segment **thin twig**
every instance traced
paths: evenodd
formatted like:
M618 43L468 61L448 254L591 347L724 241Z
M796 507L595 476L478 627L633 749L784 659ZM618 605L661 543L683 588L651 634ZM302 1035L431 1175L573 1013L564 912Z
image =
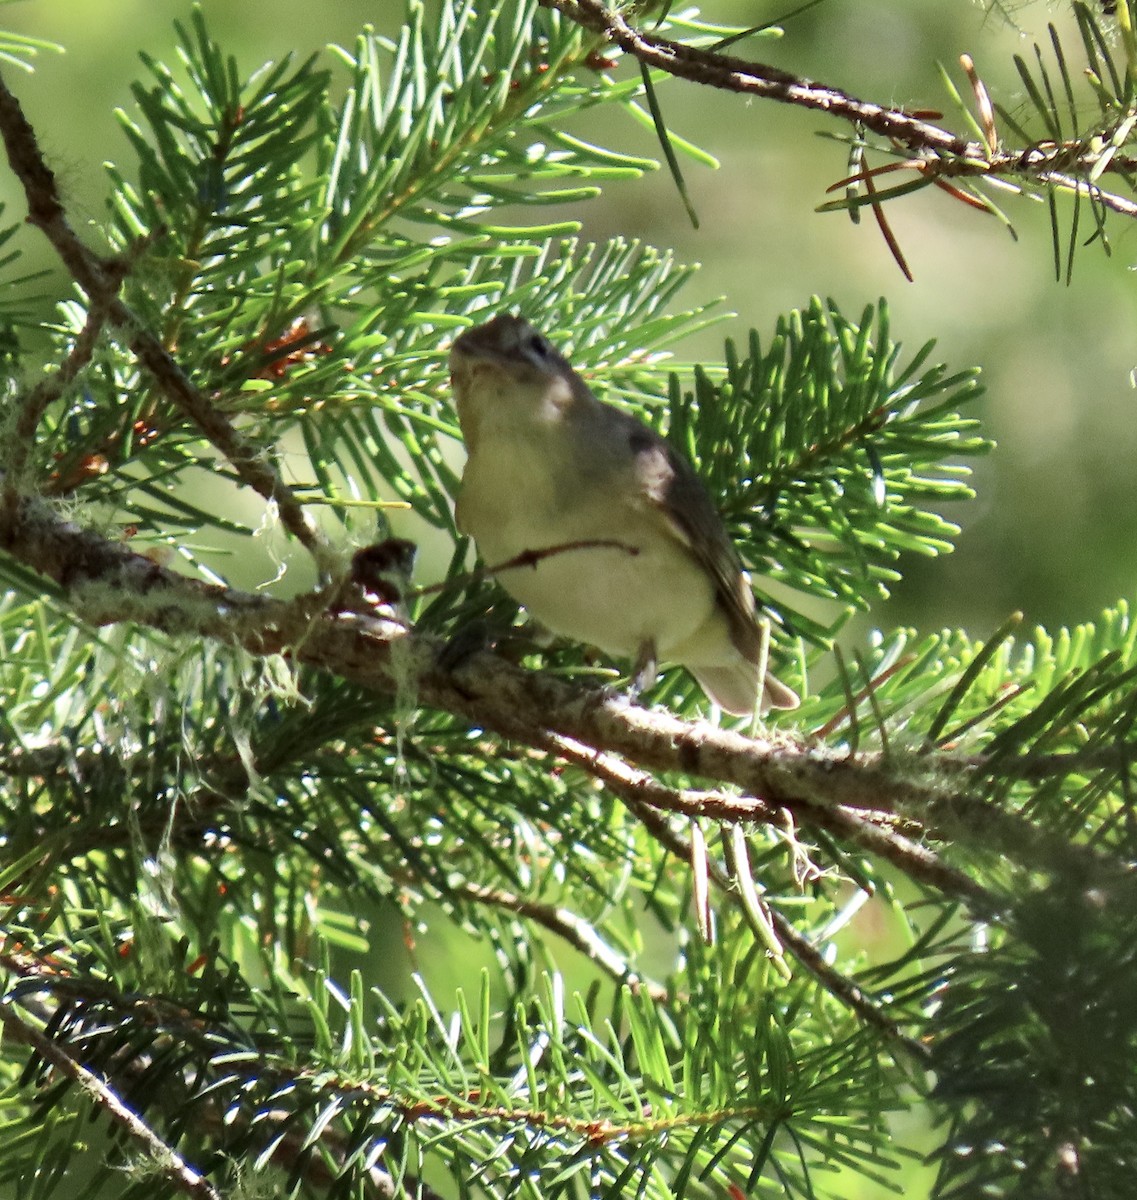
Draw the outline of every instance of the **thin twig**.
M777 824L779 808L791 812L800 822L826 830L895 865L913 879L966 902L988 918L1004 906L995 895L941 859L934 852L886 826L839 805L815 803L807 800L789 799L777 807L760 798L717 791L696 791L666 787L649 775L629 769L622 761L562 738L552 738L557 753L583 767L625 799L633 795L656 808L698 818L730 823L753 822Z
M289 1095L326 1113L332 1105L342 1118L351 1118L353 1107L363 1102L363 1120L379 1111L398 1114L407 1123L428 1120L478 1126L529 1127L582 1136L593 1149L601 1144L664 1134L671 1127L691 1129L692 1125L776 1120L776 1105L762 1097L749 1104L702 1109L692 1114L629 1114L625 1120L543 1106L541 1097L520 1092L516 1103L475 1086L464 1091L452 1089L425 1096L421 1087L393 1085L380 1076L368 1078L356 1071L346 1076L329 1069L314 1073L308 1068L279 1059L254 1062L258 1070L255 1087L246 1087L227 1062L219 1086L200 1089L193 1103L194 1130L224 1138L256 1131L270 1138L268 1157L317 1189L343 1183L343 1167L350 1157L357 1175L377 1200L442 1200L438 1193L421 1179L401 1170L396 1177L376 1163L359 1165L358 1136L345 1135L325 1120L319 1126L318 1143L332 1161L312 1153L316 1139L298 1118L298 1110L260 1105L257 1097ZM143 1000L142 1020L157 1033L183 1041L203 1036L201 1017L182 1012L178 1018L192 1022L181 1030ZM140 1018L137 997L104 996L104 1019L108 1007L120 1020ZM124 1075L141 1077L150 1064L146 1053L124 1064ZM153 1092L157 1104L176 1102L181 1089ZM46 1023L57 1009L42 1005L36 1016ZM389 1149L378 1128L375 1141L380 1158ZM84 997L80 981L69 981L71 996Z
M443 592L458 586L467 586L508 571L526 568L535 568L541 561L564 554L593 549L617 549L625 551L629 556L637 556L640 552L639 547L615 539L601 538L577 540L536 549L527 549L497 564L479 567L471 571L452 576L438 583L410 590L409 595L416 598Z
M932 850L891 829L865 819L863 815L844 808L801 801L789 808L800 821L823 829L894 865L910 878L944 894L965 901L977 914L989 919L1007 907L1007 902L956 868L949 865Z
M572 946L616 981L627 986L634 992L645 991L654 1001L666 1001L670 994L666 987L643 977L631 969L624 957L605 942L589 922L571 910L550 904L525 899L498 888L466 882L451 890L475 902L504 909L544 927Z
M222 1200L221 1194L170 1145L157 1135L118 1095L106 1081L69 1055L63 1047L20 1018L9 1003L0 1004L0 1020L7 1034L15 1040L30 1047L43 1059L80 1086L112 1121L120 1125L145 1148L159 1173L186 1194L204 1200Z
M631 26L620 13L595 0L538 0L545 7L554 8L583 27L604 35L626 53L648 66L705 85L817 110L863 125L874 132L914 148L930 149L966 157L979 152L978 145L904 112L860 100L839 89L760 63L692 46Z
M797 960L827 991L856 1014L869 1026L877 1030L894 1043L922 1061L928 1058L927 1048L901 1030L900 1025L870 996L858 985L827 962L821 952L775 909L770 909L775 933ZM659 810L634 795L622 796L631 811L655 839L683 862L690 861L692 848L690 840L675 830ZM733 903L738 901L729 876L717 862L707 860L708 877Z
M1086 197L1124 216L1133 217L1137 216L1137 202L1119 196L1101 189L1095 183L1059 171L1041 170L1036 174L1040 182L1047 183Z
M106 304L96 300L91 306L84 325L62 365L28 392L19 403L19 408L6 462L3 487L3 504L13 509L26 485L25 473L33 451L37 430L47 408L60 397L91 360L100 334L108 316Z
M1087 181L1091 171L1100 164L1100 155L1083 142L1043 143L993 154L984 143L967 139L902 110L859 99L840 89L764 64L689 45L631 26L622 14L598 0L538 0L544 7L556 9L584 28L602 35L645 66L700 84L817 111L871 131L920 158L921 168L934 175L1023 178L1079 192L1125 216L1137 216L1137 202L1103 191ZM1115 156L1105 164L1105 170L1126 177L1137 165L1131 157ZM1084 171L1085 180L1070 171Z

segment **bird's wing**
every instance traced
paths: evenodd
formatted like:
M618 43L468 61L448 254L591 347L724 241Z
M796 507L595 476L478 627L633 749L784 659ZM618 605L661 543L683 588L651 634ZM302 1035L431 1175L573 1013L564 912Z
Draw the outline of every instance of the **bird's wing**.
M635 421L629 428L629 440L635 455L635 468L639 485L648 502L658 508L673 533L710 575L714 583L717 602L727 618L732 642L746 659L755 663L760 656L761 637L755 618L755 603L747 578L710 495L690 464L655 432Z

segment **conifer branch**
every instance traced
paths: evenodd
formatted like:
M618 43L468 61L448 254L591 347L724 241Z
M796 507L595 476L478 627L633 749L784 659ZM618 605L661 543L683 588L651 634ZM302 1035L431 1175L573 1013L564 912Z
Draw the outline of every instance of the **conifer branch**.
M652 164L566 132L567 118L601 102L631 107L661 72L836 116L855 152L832 207L874 206L929 185L989 212L992 185L1048 197L1072 189L1104 244L1106 208L1137 216L1137 205L1098 188L1133 171L1132 38L1112 42L1081 2L1074 9L1093 96L1058 44L1018 66L1042 141L992 101L969 59L974 134L722 52L696 22L656 1L413 0L393 42L365 32L332 66L281 59L245 76L197 11L178 31L178 69L150 56L121 122L137 161L111 165L109 255L81 239L21 106L0 81L0 132L37 226L70 275L41 384L10 391L0 508L0 743L1 1027L14 1086L0 1183L62 1192L88 1164L66 1162L71 1132L92 1110L110 1130L111 1155L87 1190L114 1191L117 1163L143 1145L169 1189L209 1197L225 1161L245 1191L283 1170L292 1189L439 1200L422 1176L472 1195L531 1190L652 1197L776 1188L793 1197L820 1195L813 1164L899 1181L886 1115L938 1100L945 1113L940 1191L1043 1187L1053 1147L1087 1179L1131 1176L1134 922L1132 745L1137 724L1137 632L1124 604L1098 624L1052 637L880 634L854 676L810 687L792 729L775 719L755 736L692 720L694 688L675 671L658 684L672 711L648 709L569 674L579 657L556 647L544 672L489 650L458 654L468 624L504 611L496 593L452 525L459 428L445 389L445 338L490 310L515 307L558 330L583 377L659 427L693 461L754 577L779 640L829 651L839 608L868 608L898 576L902 555L949 551L958 529L943 510L971 495L966 460L990 448L968 407L980 392L973 375L933 362L931 344L902 355L884 301L852 320L817 299L704 365L666 370L659 353L711 317L671 303L690 270L636 244L566 245L566 222L495 224L542 203L573 204ZM220 533L249 534L237 506L202 497L195 476L204 453L241 498L253 487L319 564L320 585L291 599L214 583ZM344 520L343 542L386 535L384 505L394 493L453 547L445 583L415 590L384 561L332 588L344 551L307 519L313 502ZM410 998L385 987L372 968L386 931L366 918L393 905L429 955L444 918L491 945L493 966L449 995L418 976ZM14 310L0 305L0 358L36 382ZM904 932L862 944L861 903L874 894ZM649 977L639 933L655 923L675 957ZM569 947L594 983L583 995L553 965ZM278 444L312 484L294 493L282 481ZM50 436L63 446L58 471L37 480ZM368 959L348 980L340 948ZM377 512L377 532L353 524L359 508Z
M840 89L801 77L768 65L685 44L632 26L621 13L596 0L539 0L544 7L554 8L590 31L600 34L645 65L697 83L821 111L858 125L910 147L962 157L980 156L983 147L904 112L857 99Z
M117 1065L117 1077L101 1078L68 1052L67 1048L18 1016L11 1003L0 1003L0 1020L11 1043L24 1045L80 1086L112 1121L122 1125L141 1143L159 1171L182 1191L201 1200L223 1200L221 1194L119 1097L119 1091L129 1092L155 1065L153 1055L132 1056ZM67 979L63 997L50 994L51 987L60 983L59 975L24 955L0 954L0 966L27 982L38 981L50 995L35 1002L25 996L22 1003L45 1027L56 1024L64 1007L98 1003L104 1012L113 1011L123 1023L141 1021L156 1035L179 1037L187 1044L198 1040L202 1031L202 1017L171 1004L159 1005L137 996L121 997L108 992L104 984L86 985L82 979ZM198 1135L209 1133L223 1142L255 1123L266 1130L263 1141L272 1143L271 1161L279 1168L301 1175L313 1187L328 1188L337 1181L337 1165L349 1157L344 1137L334 1129L322 1129L318 1144L331 1155L331 1163L313 1153L308 1131L291 1128L295 1115L287 1110L259 1110L252 1119L243 1111L238 1118L222 1104L206 1099L195 1102L193 1128ZM391 1173L374 1163L363 1175L367 1196L375 1200L401 1200L409 1195L419 1200L442 1200L438 1193L422 1181L404 1175L400 1184ZM184 1086L164 1089L166 1116L180 1115L170 1108L184 1104ZM285 1072L279 1063L268 1074ZM344 1083L345 1094L353 1089Z
M855 129L873 132L909 155L905 164L920 172L929 182L940 179L987 178L1052 185L1084 196L1127 217L1137 216L1137 202L1101 189L1095 180L1105 172L1126 178L1137 169L1137 161L1130 155L1115 154L1103 159L1102 148L1080 140L1042 141L1020 148L1004 150L970 140L901 109L859 99L837 87L805 78L769 65L686 44L632 25L621 12L599 0L538 0L543 6L556 9L585 29L601 35L643 65L695 83L823 113L843 121Z
M639 708L622 698L522 669L487 651L473 655L452 671L438 661L443 643L381 616L319 613L320 593L283 601L188 579L96 533L60 519L44 503L25 500L17 511L0 518L0 548L66 589L74 606L88 622L96 625L130 621L168 633L194 633L239 646L256 655L284 653L390 695L408 685L426 703L540 746L551 730L622 756L649 768L676 771L733 785L775 807L806 800L877 811L885 807L916 814L940 797L935 788L898 775L877 755L852 759L820 749L806 750Z
M86 294L93 311L101 311L169 399L190 418L205 438L223 455L244 482L277 508L284 526L310 551L322 574L331 574L336 558L324 534L310 518L271 462L189 379L170 353L119 296L122 277L120 264L102 259L83 243L69 223L54 176L45 159L33 129L14 94L0 76L0 130L10 166L21 183L28 206L28 221L44 233L70 274Z
M140 1144L153 1163L155 1171L176 1186L182 1192L199 1200L222 1200L221 1194L208 1181L170 1145L157 1135L138 1114L126 1104L108 1082L69 1054L61 1044L51 1039L18 1016L10 1003L0 1004L0 1021L8 1038L28 1046L41 1058L82 1088L94 1105L114 1123L123 1127L132 1138Z

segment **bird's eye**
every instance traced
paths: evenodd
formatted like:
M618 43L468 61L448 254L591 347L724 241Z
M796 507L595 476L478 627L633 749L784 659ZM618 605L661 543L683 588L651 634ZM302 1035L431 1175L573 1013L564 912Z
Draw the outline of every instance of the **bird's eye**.
M533 332L528 340L528 349L536 360L545 360L550 356L552 349L551 345L545 337L538 333Z

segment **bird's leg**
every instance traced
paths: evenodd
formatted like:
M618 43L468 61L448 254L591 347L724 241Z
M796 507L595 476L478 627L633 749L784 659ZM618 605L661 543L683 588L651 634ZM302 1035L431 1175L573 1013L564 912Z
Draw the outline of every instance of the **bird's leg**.
M629 691L633 699L638 699L639 695L654 684L658 675L658 660L656 647L653 639L647 639L640 645L631 679Z
M482 619L476 619L465 623L452 633L440 650L437 657L438 666L448 672L456 671L478 652L495 649L500 633L494 631L489 623Z
M492 622L481 617L465 623L452 634L437 656L440 668L451 672L459 668L477 652L491 650L514 662L535 648L546 649L555 639L543 626L530 619L519 627Z
M546 626L528 616L521 626L514 631L518 639L527 641L539 649L546 649L553 645L557 637Z

